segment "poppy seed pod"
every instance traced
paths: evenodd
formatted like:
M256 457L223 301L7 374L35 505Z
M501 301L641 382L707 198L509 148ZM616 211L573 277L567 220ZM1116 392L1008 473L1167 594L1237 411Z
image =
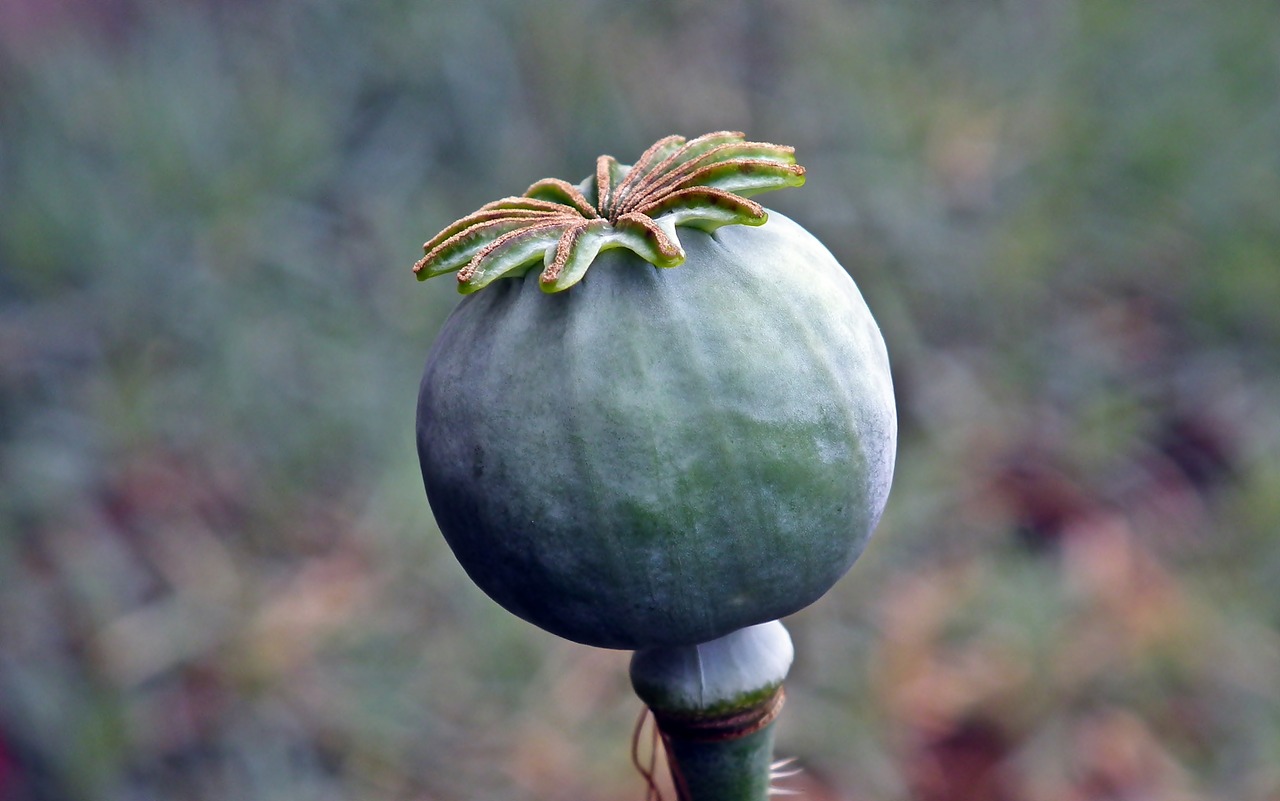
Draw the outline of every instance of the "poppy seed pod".
M804 182L790 149L745 141L739 133L662 139L629 168L603 156L593 176L577 186L556 180L538 181L522 197L498 200L440 232L415 268L421 278L455 271L465 297L445 323L427 361L417 408L418 451L429 503L444 536L474 583L511 612L555 634L590 645L631 650L701 643L795 612L822 596L860 555L887 501L896 450L896 414L883 337L852 279L825 247L801 226L745 196Z

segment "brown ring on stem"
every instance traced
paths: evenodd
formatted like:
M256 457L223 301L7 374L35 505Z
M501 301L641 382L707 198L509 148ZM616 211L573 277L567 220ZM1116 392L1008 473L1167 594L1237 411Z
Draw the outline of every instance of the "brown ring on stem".
M708 717L653 711L655 721L664 735L680 739L701 742L719 742L739 739L758 732L774 721L780 713L785 701L785 692L780 685L771 696L759 705L724 716Z

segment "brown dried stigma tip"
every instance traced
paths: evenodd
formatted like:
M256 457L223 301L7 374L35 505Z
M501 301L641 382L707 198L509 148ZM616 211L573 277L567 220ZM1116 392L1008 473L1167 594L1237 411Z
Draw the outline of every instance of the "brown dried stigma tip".
M679 225L710 232L727 224L763 225L768 215L761 206L745 196L787 187L804 185L805 169L795 163L793 148L747 141L741 132L714 132L687 141L679 136L665 137L646 150L631 167L620 165L612 156L600 156L593 176L576 186L559 179L544 179L533 184L522 196L497 200L448 226L424 245L425 256L413 266L419 280L456 271L461 293L474 292L502 277L522 276L537 263L544 265L539 282L544 291L559 292L579 282L599 252L623 246L656 266L666 268L680 265L685 257L675 233Z

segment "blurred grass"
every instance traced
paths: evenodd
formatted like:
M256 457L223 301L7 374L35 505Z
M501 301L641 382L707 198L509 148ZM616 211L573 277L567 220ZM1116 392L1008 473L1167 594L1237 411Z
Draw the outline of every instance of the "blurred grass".
M811 799L1280 799L1280 550L1275 547L1280 508L1280 148L1280 20L1269 2L1129 4L1116 0L821 2L485 3L0 0L0 799L636 798L641 790L626 753L636 705L625 682L626 656L562 643L506 616L471 587L435 533L418 481L410 429L421 359L455 297L447 282L416 285L408 273L418 244L455 217L544 176L580 177L600 152L632 157L660 135L730 128L796 146L810 183L769 201L819 234L855 276L883 325L894 361L904 433L894 497L872 549L829 597L790 621L799 651L779 748L804 763Z

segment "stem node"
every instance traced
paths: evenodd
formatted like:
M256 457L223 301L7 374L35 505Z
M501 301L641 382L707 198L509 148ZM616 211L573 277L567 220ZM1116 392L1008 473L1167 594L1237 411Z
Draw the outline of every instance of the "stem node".
M673 778L680 801L763 801L769 797L773 746L773 725L784 703L783 683L794 653L790 637L779 621L744 628L711 642L690 646L655 648L635 652L630 669L634 689L651 710L665 746Z

